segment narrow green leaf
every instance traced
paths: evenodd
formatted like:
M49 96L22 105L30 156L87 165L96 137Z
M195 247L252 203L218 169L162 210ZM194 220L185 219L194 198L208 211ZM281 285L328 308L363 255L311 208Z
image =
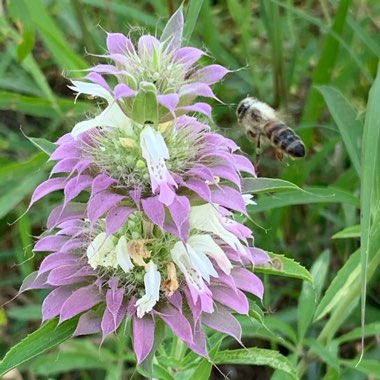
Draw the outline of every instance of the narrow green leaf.
M310 273L300 264L296 262L292 259L288 258L283 255L273 254L275 253L268 252L271 259L269 263L255 267L255 272L267 273L270 274L296 278L305 280L311 282L313 281Z
M256 348L245 348L247 349L230 350L222 351L217 354L214 359L215 364L239 364L262 365L266 365L271 367L275 369L278 369L290 375L293 379L297 379L296 371L293 365L289 361L289 360L278 352L273 350L264 349Z
M333 235L332 238L333 239L337 239L356 238L360 238L360 225L357 225L353 226L347 227Z
M252 206L252 211L257 212L293 205L320 203L340 203L353 205L357 207L359 206L359 199L350 193L350 192L336 188L308 187L303 190L282 192L277 194L266 196L262 196L258 198L257 205Z
M188 5L186 14L185 19L184 32L183 37L185 41L189 41L196 25L198 18L203 2L203 0L190 0Z
M367 278L369 269L368 264L370 252L373 248L377 249L376 245L373 245L374 241L370 241L371 228L373 224L371 222L376 210L378 211L380 199L378 199L379 194L376 194L376 188L380 176L378 168L378 160L380 157L379 149L380 143L380 115L379 111L380 93L380 64L379 64L376 78L370 90L368 101L363 135L362 148L362 155L361 159L362 165L361 188L361 236L360 261L362 269L361 302L361 319L362 327L364 330L365 318L365 307Z
M361 327L360 328L356 328L351 331L348 333L341 336L334 341L338 342L340 344L350 341L356 340L361 338L363 334L363 331ZM380 335L380 322L376 322L369 324L364 327L364 337L367 337L376 335Z
M339 370L339 360L336 352L332 352L324 345L320 342L316 340L311 339L307 339L306 341L305 339L305 343L309 348L310 346L310 351L317 355L319 358L329 366L337 370Z
M96 369L106 369L110 363L104 361L100 355L94 356L85 352L80 353L76 352L59 352L59 353L41 356L31 363L30 368L34 374L45 376L52 376L61 373L75 370Z
M242 181L242 189L243 193L256 193L271 192L275 192L285 190L302 190L298 186L288 181L276 179L260 177L258 178L244 178Z
M11 348L0 363L0 376L1 376L25 362L35 357L49 349L54 347L63 342L71 337L75 330L78 322L79 317L74 318L66 321L58 325L58 321L55 319L49 321L37 330L30 334L19 343Z
M315 310L326 276L330 259L330 255L327 250L320 255L311 268L310 272L313 278L313 283L306 281L303 282L301 293L299 299L297 312L298 318L298 330L299 340L302 340L311 322L312 322Z
M30 141L40 150L45 153L49 156L53 153L56 148L56 145L53 143L45 139L41 138L35 138L26 136L28 139Z
M353 165L359 177L361 176L360 163L360 142L363 129L362 123L358 118L357 112L354 109L348 100L344 97L342 93L334 88L329 86L317 86L316 88L323 96L330 112L339 129L341 135Z
M33 27L29 27L25 26L24 27L22 34L22 38L17 47L17 55L19 62L22 62L30 53L31 52L34 45L35 39L35 32Z
M370 376L374 376L374 378L378 378L378 376L380 373L380 362L379 360L371 359L362 359L360 362L356 359L351 360L347 360L341 359L340 361L344 366L357 370Z
M315 315L315 319L318 320L325 316L328 313L348 295L351 287L356 283L359 277L360 273L360 252L356 251L355 253L351 255L345 265L340 269L338 273L333 280L319 304L316 311Z
M7 311L7 316L13 319L20 321L32 321L41 320L41 305L39 304L31 304L33 305L28 305L24 306L14 307Z

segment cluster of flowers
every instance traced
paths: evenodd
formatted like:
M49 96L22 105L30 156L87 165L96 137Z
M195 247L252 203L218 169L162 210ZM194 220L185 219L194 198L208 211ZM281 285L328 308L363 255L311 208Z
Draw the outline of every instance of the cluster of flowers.
M196 63L204 53L196 48L182 46L183 15L180 9L172 16L159 40L149 35L142 35L135 47L129 38L119 33L108 34L107 41L108 54L103 56L114 63L93 66L86 77L87 82L73 81L72 89L77 93L106 99L108 106L96 117L78 123L71 132L60 138L50 159L56 162L49 179L36 188L30 205L55 190L64 190L64 202L52 211L48 219L46 233L35 243L34 252L50 252L37 271L24 281L22 290L37 288L54 288L43 302L43 320L58 317L61 322L80 314L75 335L102 332L103 338L115 331L127 316L132 320L133 340L138 362L142 362L151 351L154 341L155 322L159 317L195 352L207 358L207 348L203 325L241 339L241 328L231 311L247 315L249 306L245 291L261 298L263 294L263 282L244 265L259 265L269 261L266 252L249 246L248 240L253 238L249 229L234 219L232 212L246 213L246 205L253 201L241 194L241 171L255 176L254 168L248 159L236 153L238 146L232 141L210 130L209 126L187 113L203 114L203 120L210 116L212 108L206 103L194 102L197 97L215 97L210 86L224 77L228 70L216 64L200 68ZM104 80L105 75L112 76L109 81Z

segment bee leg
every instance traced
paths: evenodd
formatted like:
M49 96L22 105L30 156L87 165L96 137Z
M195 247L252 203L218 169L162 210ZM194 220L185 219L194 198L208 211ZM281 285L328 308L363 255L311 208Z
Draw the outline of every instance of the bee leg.
M256 166L258 167L260 162L261 154L261 141L260 137L261 137L260 133L257 137L256 152L256 163L257 161Z
M282 151L278 150L275 150L275 155L278 160L281 161L284 159L284 155Z

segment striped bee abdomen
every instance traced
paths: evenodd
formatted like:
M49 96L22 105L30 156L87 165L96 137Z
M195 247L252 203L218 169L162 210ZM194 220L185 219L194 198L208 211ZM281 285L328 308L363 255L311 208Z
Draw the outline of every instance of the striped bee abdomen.
M274 146L286 154L293 157L298 158L305 156L305 147L302 141L298 135L290 128L280 120L276 121L270 122L264 125L263 130L264 133Z

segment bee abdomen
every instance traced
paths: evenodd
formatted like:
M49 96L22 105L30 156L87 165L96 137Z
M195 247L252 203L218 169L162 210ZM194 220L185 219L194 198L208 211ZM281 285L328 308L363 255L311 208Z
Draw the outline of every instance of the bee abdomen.
M271 123L267 123L263 128L264 132L266 136L271 142L275 146L280 150L289 155L293 157L305 157L305 149L304 145L302 141L299 137L294 131L281 121Z

